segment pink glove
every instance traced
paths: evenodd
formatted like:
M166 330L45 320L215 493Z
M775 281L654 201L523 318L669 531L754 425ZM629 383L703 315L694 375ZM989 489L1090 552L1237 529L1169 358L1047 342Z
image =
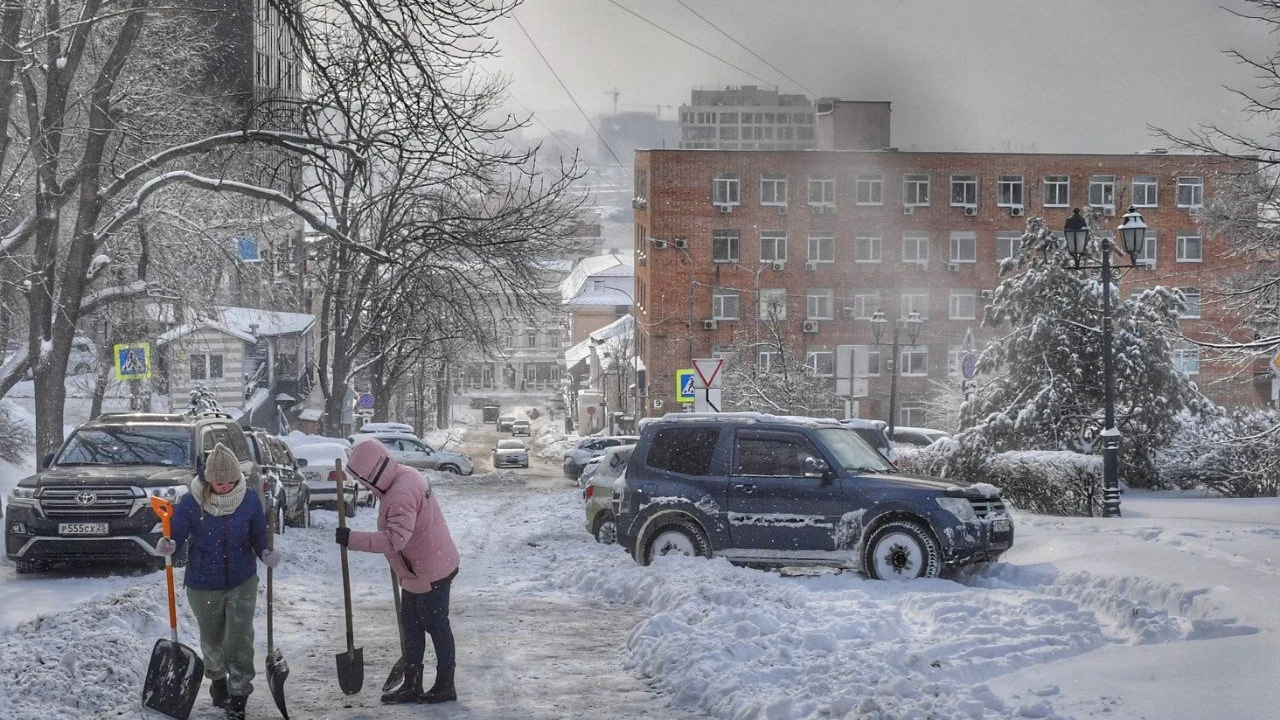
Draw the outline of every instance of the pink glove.
M263 563L269 568L274 569L279 565L282 559L281 554L273 550L266 550L260 556Z
M171 556L176 550L176 542L167 537L161 537L156 544L156 551L164 556Z

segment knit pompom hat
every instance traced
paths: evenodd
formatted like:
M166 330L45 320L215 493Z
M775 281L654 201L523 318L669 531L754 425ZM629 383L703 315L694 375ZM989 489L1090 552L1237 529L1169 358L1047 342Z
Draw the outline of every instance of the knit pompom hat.
M234 483L239 481L242 477L238 459L232 450L219 442L210 453L206 461L204 476L205 482L209 484Z

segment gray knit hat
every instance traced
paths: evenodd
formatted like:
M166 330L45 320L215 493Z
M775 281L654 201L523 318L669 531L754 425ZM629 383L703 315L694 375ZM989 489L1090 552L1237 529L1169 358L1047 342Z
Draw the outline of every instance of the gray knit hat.
M242 478L238 460L234 452L222 443L217 443L206 459L204 476L205 482L209 484L237 482Z

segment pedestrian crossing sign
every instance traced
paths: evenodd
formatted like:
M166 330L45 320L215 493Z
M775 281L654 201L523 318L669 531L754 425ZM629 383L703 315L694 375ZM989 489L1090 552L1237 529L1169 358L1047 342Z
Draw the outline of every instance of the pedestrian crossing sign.
M676 370L676 385L677 401L680 403L691 403L695 402L695 395L694 391L695 383L695 371L693 368Z
M114 344L115 373L118 380L145 380L151 378L150 345L146 342Z

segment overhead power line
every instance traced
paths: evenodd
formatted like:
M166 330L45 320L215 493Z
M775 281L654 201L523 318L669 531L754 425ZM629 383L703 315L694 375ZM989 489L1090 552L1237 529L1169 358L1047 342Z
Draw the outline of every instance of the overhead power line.
M738 46L785 78L793 83L802 90L811 95L817 95L813 91L809 89L800 82L783 71L730 35L716 24L697 12L682 0L676 0L680 5Z

